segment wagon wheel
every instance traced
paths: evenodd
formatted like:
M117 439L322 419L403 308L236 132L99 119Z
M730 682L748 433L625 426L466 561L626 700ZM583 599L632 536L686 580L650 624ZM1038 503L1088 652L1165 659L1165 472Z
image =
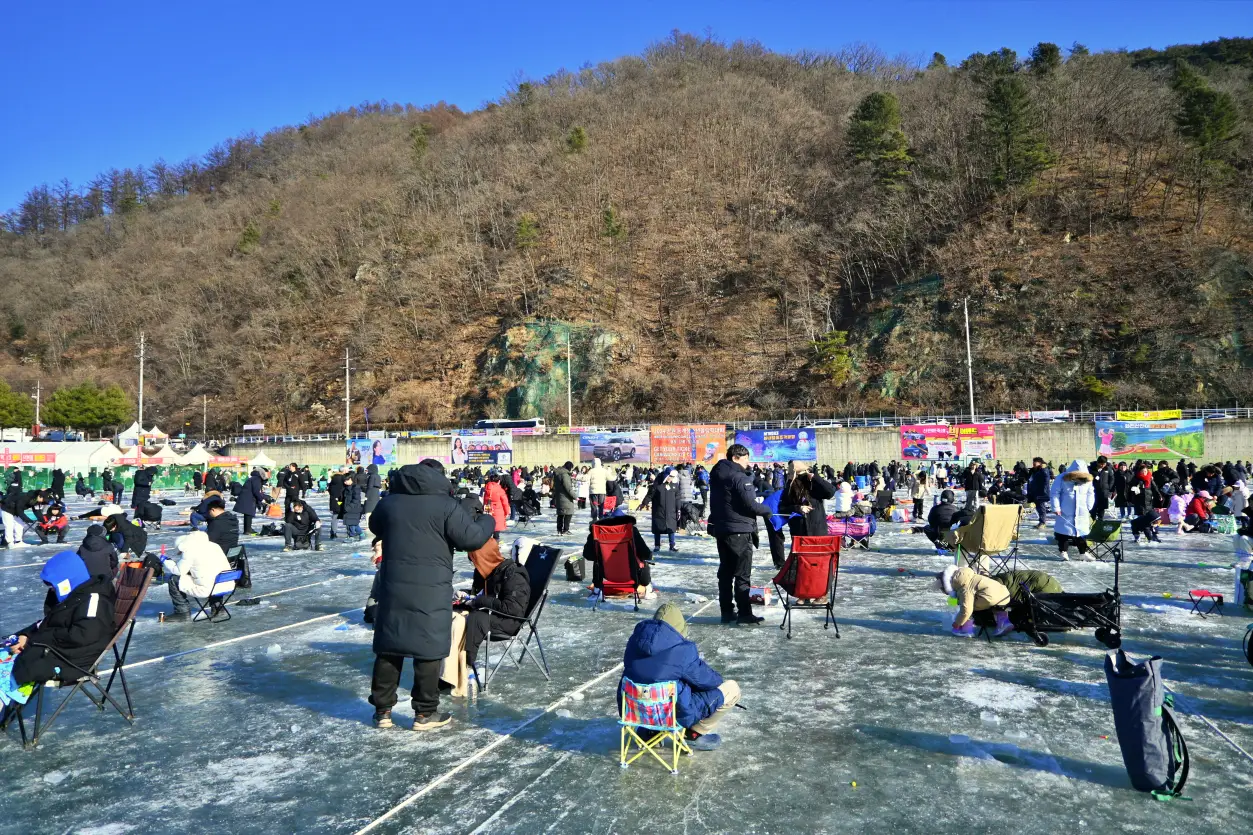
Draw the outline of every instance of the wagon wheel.
M1048 635L1042 632L1037 632L1031 636L1034 643L1039 647L1046 647L1049 643Z

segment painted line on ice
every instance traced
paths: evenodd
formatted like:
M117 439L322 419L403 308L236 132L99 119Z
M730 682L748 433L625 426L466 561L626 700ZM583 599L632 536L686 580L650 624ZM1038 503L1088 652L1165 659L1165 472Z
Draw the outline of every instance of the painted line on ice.
M573 690L568 691L535 715L499 737L394 806L382 815L358 831L353 835L365 835L392 818L401 811L432 792L503 744L572 698L621 670L624 664L618 663ZM715 601L710 600L695 611L688 619L694 618Z
M534 780L529 783L526 787L519 791L505 803L490 817L472 831L469 835L480 835L488 831L490 826L532 789L546 778L559 766L572 756L572 752L566 752Z
M44 562L36 562L27 564L4 566L0 566L0 570L4 570L13 569L33 567L37 566L41 566L45 564Z
M211 643L204 646L144 660L126 664L124 669L129 670L164 661L210 650L248 640L336 618L340 618L363 610L363 606L345 611L321 616L256 633L240 636ZM100 676L112 672L111 668L100 672Z

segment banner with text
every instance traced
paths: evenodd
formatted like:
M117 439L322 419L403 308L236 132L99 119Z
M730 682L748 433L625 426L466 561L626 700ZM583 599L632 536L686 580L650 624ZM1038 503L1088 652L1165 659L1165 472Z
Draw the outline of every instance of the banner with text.
M511 430L464 430L450 438L450 461L453 466L508 466L512 464L512 448L513 434Z
M1067 420L1071 417L1069 410L1047 410L1043 411L1014 411L1015 418L1019 420L1027 421Z
M1115 416L1115 421L1159 421L1180 420L1183 412L1179 409L1172 410L1144 411L1116 411Z
M354 467L373 464L379 467L381 474L385 475L388 468L394 468L398 461L396 445L396 438L368 438L366 439L352 439L347 442L346 463Z
M684 462L703 463L707 468L726 456L726 428L724 424L711 425L680 425L652 426L650 430L651 462L656 465L674 464Z
M901 454L904 459L915 460L956 460L972 457L987 460L995 459L995 427L990 424L958 424L954 425L905 425L900 428Z
M800 429L756 430L736 430L735 443L745 445L750 450L750 460L755 463L763 463L797 461L817 461L816 432L811 427Z
M1112 459L1136 459L1157 460L1167 457L1199 458L1204 455L1204 421L1200 419L1185 420L1105 421L1096 423L1097 454Z
M603 463L628 462L646 463L650 461L651 442L649 431L642 431L621 433L603 432L585 432L579 434L580 462L589 462L598 457Z

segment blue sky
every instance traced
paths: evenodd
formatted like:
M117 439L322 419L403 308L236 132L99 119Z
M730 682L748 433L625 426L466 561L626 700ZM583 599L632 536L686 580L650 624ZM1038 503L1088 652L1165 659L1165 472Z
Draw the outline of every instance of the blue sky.
M585 3L465 2L461 3L223 0L217 2L52 0L7 3L0 24L0 68L6 81L0 125L0 212L14 207L29 187L67 177L78 186L100 171L198 155L220 140L251 130L258 133L367 100L424 103L445 100L471 110L500 95L519 74L533 78L634 53L677 29L727 40L755 39L775 51L830 50L855 41L873 42L889 54L942 52L954 62L973 52L1008 46L1023 54L1036 42L1083 43L1096 50L1202 42L1222 36L1253 35L1253 2L1192 0L1185 2L1113 2L1054 0L839 2L653 2Z

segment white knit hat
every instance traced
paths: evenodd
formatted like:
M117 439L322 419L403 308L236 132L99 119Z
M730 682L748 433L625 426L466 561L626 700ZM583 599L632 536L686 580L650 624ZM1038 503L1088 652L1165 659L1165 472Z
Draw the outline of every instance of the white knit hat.
M949 596L954 596L954 592L952 584L952 579L959 567L955 565L949 565L941 572L936 575L936 581L938 590L942 591Z
M107 518L119 514L124 514L125 510L121 507L115 504L106 504L101 506L98 512L100 516Z

